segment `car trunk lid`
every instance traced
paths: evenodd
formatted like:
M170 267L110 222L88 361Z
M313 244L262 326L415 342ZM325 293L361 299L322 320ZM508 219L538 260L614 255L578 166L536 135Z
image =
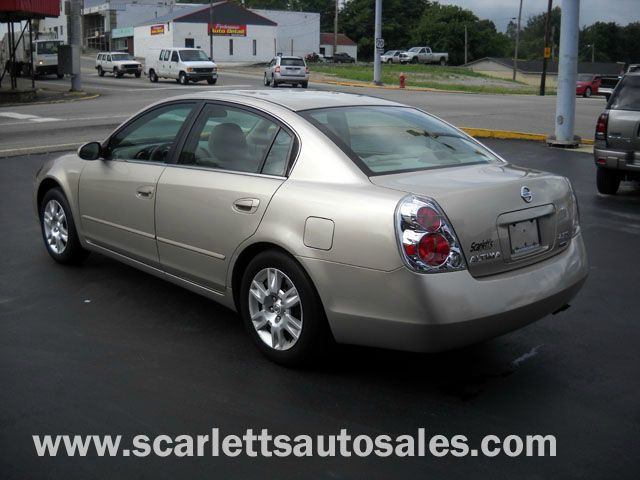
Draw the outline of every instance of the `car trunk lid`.
M477 277L490 275L522 267L545 259L567 247L571 237L571 194L568 182L562 177L505 164L482 164L369 177L371 182L379 186L432 198L442 207L461 244L470 273Z

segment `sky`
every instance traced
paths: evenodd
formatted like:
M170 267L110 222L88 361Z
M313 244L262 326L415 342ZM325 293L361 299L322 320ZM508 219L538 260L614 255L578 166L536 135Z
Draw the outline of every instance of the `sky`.
M608 22L613 21L621 25L640 21L640 0L580 0L580 26L590 25L598 21ZM504 31L511 18L518 16L519 0L440 0L440 4L453 4L472 10L480 19L490 19L495 23L498 30ZM548 4L548 0L523 0L522 22L526 25L526 19L530 16L545 12ZM562 5L562 0L553 0L553 6Z

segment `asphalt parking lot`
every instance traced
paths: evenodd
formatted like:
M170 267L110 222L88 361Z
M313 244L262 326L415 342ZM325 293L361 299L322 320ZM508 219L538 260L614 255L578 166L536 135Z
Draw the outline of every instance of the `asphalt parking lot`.
M52 261L43 248L31 200L32 178L46 156L24 156L1 159L0 246L0 473L1 479L72 478L265 478L454 478L547 478L632 479L640 472L640 409L640 325L638 321L640 270L636 252L640 231L640 186L627 184L615 198L597 195L591 156L578 152L550 149L538 143L494 140L486 143L516 164L560 173L571 178L580 202L582 228L591 261L591 275L570 309L511 334L469 348L441 354L412 354L353 347L340 348L328 362L308 370L288 370L266 361L254 347L235 314L202 297L93 253L82 268L61 267ZM37 458L30 436L36 434L207 434L213 426L237 435L249 428L287 434L335 434L345 427L355 434L409 434L424 426L430 434L464 434L477 443L486 434L556 434L559 454L554 458L464 458L362 459L170 458Z

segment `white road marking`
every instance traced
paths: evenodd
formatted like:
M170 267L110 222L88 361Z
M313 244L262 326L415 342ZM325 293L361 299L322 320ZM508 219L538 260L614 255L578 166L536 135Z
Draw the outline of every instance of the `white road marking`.
M0 117L2 117L20 120L27 120L24 122L20 122L6 123L3 125L17 124L33 122L38 123L52 122L61 120L57 118L41 117L35 115L29 114L25 114L14 112L0 112Z
M539 350L543 345L538 345L514 360L512 362L513 366L517 368L518 367L527 360L537 355Z

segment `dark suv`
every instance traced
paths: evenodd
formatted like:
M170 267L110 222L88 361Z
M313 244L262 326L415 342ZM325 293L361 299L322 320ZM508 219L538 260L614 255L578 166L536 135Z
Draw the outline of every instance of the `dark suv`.
M640 72L626 74L620 81L609 100L605 111L599 117L597 123L595 137L594 157L597 168L597 188L600 193L607 194L616 194L621 180L640 180Z

